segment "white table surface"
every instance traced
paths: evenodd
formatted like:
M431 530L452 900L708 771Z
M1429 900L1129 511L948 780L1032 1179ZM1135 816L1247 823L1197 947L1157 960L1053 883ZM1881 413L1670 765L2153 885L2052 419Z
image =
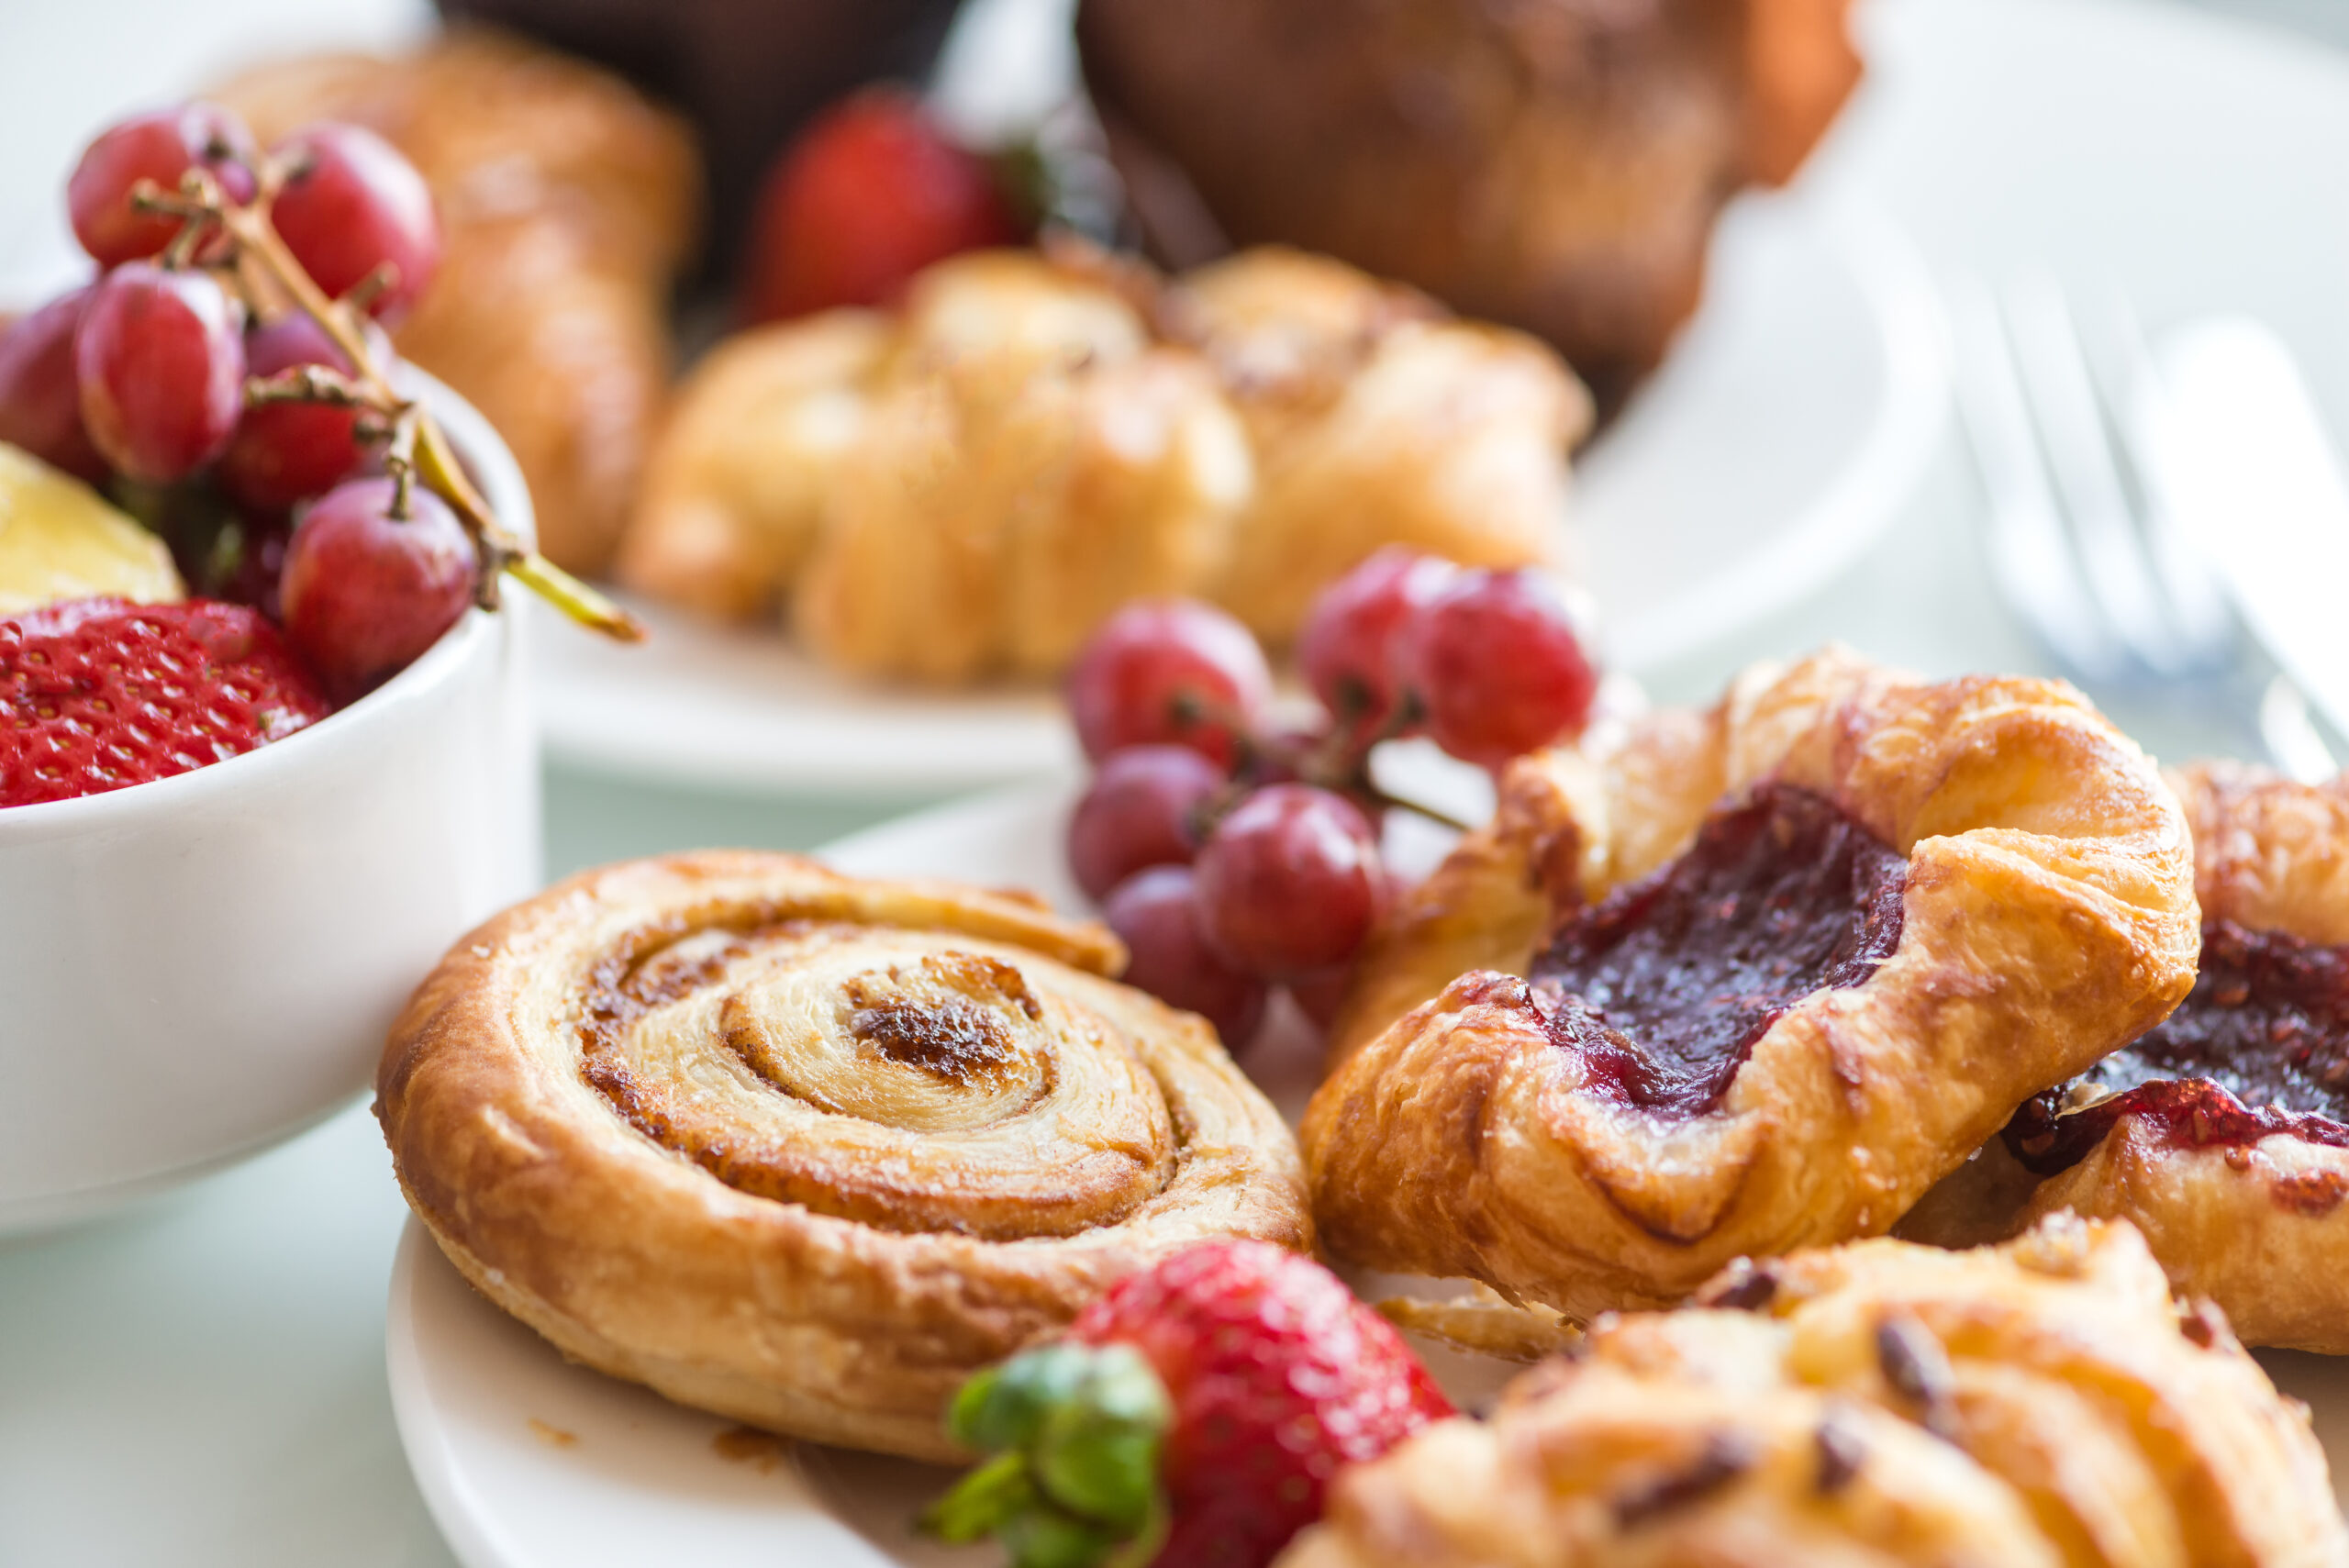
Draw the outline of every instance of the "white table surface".
M384 1289L403 1207L364 1106L358 1105L282 1149L123 1218L62 1235L0 1245L0 1564L447 1566L452 1562L424 1511L394 1438L383 1371ZM2125 288L2153 321L2222 306L2262 313L2299 346L2336 433L2349 429L2349 209L2336 179L2311 184L2310 161L2349 169L2349 55L2156 0L1876 0L1865 19L1876 67L1867 93L1808 176L1866 191L1909 228L1938 267L1995 273L2042 260L2079 285ZM0 0L0 281L55 276L63 263L58 183L87 133L127 106L159 100L257 53L328 42L393 40L422 24L414 0ZM1743 659L1782 653L1833 637L1929 671L2040 667L2040 657L1996 604L1976 544L1978 497L1954 440L1932 483L1879 549L1816 601L1699 659L1642 673L1661 698L1701 698ZM549 778L550 869L696 843L814 844L911 803L862 799L777 801L653 789L562 773ZM2143 695L2099 694L2125 724L2167 756L2230 743L2227 733ZM2305 22L2349 43L2349 8L2333 0L2216 0L2241 15ZM2194 28L2195 72L2146 77L2138 62L2176 53L2179 27ZM2011 47L1986 52L1977 40L2001 32Z

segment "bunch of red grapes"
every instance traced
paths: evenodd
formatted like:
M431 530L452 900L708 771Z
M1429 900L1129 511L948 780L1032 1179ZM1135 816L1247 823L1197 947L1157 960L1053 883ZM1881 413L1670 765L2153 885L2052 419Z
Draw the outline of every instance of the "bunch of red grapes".
M1068 699L1080 742L1098 770L1069 820L1067 848L1075 878L1132 951L1128 981L1209 1019L1234 1050L1252 1038L1274 986L1286 986L1308 1016L1325 1026L1341 996L1356 955L1395 892L1379 848L1382 814L1397 806L1371 782L1368 754L1381 741L1423 733L1452 755L1496 771L1512 758L1577 732L1588 720L1599 680L1555 583L1540 571L1473 569L1390 547L1324 590L1307 618L1296 653L1320 708L1303 720L1275 718L1268 660L1249 630L1221 610L1190 600L1136 605L1111 617L1083 651L1069 676Z
M391 145L359 127L321 123L262 152L232 114L201 103L140 116L107 129L86 149L66 188L73 229L101 275L34 311L0 336L0 438L112 494L162 531L194 587L281 617L290 639L340 700L365 691L422 653L461 616L474 595L477 553L464 525L438 495L384 474L389 432L360 401L290 391L286 373L311 366L348 382L362 370L317 317L257 283L223 225L192 210L209 196L261 214L286 253L364 338L375 371L392 363L380 323L395 322L427 287L440 260L440 233L428 186Z

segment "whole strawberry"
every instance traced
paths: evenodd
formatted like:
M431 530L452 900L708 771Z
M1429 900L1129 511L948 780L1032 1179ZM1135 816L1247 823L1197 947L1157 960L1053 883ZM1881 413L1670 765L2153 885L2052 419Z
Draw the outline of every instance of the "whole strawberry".
M1371 1459L1453 1407L1394 1329L1316 1262L1260 1241L1229 1240L1193 1246L1119 1284L1080 1315L1065 1337L973 1378L949 1413L955 1440L993 1455L924 1518L930 1531L955 1542L997 1533L1018 1568L1085 1568L1102 1563L1190 1568L1261 1568L1321 1512L1326 1486L1341 1466Z
M58 604L0 620L0 807L93 795L190 771L279 740L326 716L330 707L273 627L249 606L206 601L149 606L108 598Z
M746 316L752 321L782 319L835 306L887 305L922 268L960 251L1019 243L1025 231L988 162L948 139L910 93L880 87L857 94L825 111L787 148L766 178L756 210L746 279Z

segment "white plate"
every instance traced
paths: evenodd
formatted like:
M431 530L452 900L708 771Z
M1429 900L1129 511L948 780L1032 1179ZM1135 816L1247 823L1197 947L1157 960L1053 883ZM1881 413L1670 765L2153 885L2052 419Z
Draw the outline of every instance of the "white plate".
M987 1550L950 1552L910 1538L904 1524L951 1479L949 1472L913 1463L765 1439L565 1361L548 1343L473 1292L411 1218L394 1267L387 1323L387 1360L395 1419L427 1505L466 1568L598 1568L689 1559L840 1568L998 1562ZM1033 888L1069 908L1079 899L1061 870L1060 827L1068 798L1060 788L1031 788L918 815L838 843L825 856L833 865L863 874L920 874ZM2349 1359L2263 1354L2283 1388L2310 1402L2337 1473L2349 1455ZM1293 1109L1308 1082L1299 1040L1275 1025L1248 1058L1275 1100ZM1495 1362L1430 1359L1456 1400L1480 1400L1492 1385Z
M1717 231L1708 296L1664 368L1579 462L1573 512L1586 583L1598 605L1611 662L1633 671L1697 651L1785 606L1834 577L1901 509L1933 449L1945 408L1946 357L1937 297L1906 242L1879 220L1798 194L1740 200ZM818 790L952 791L1036 777L1071 765L1075 752L1053 695L1041 687L940 695L859 684L813 665L774 631L730 631L651 610L655 639L645 648L616 648L547 619L539 655L542 734L554 757L587 767L662 781Z

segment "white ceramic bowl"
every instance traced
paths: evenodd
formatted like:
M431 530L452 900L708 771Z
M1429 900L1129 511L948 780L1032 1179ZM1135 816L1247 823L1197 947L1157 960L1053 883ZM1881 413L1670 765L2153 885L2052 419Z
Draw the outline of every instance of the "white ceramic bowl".
M366 1087L395 1011L451 940L540 883L539 779L519 626L527 595L511 591L500 614L473 610L420 661L360 702L276 744L183 775L79 799L0 810L0 1235L77 1220L248 1154L306 1128ZM424 390L502 520L528 531L529 497L511 457L484 419L435 383Z

